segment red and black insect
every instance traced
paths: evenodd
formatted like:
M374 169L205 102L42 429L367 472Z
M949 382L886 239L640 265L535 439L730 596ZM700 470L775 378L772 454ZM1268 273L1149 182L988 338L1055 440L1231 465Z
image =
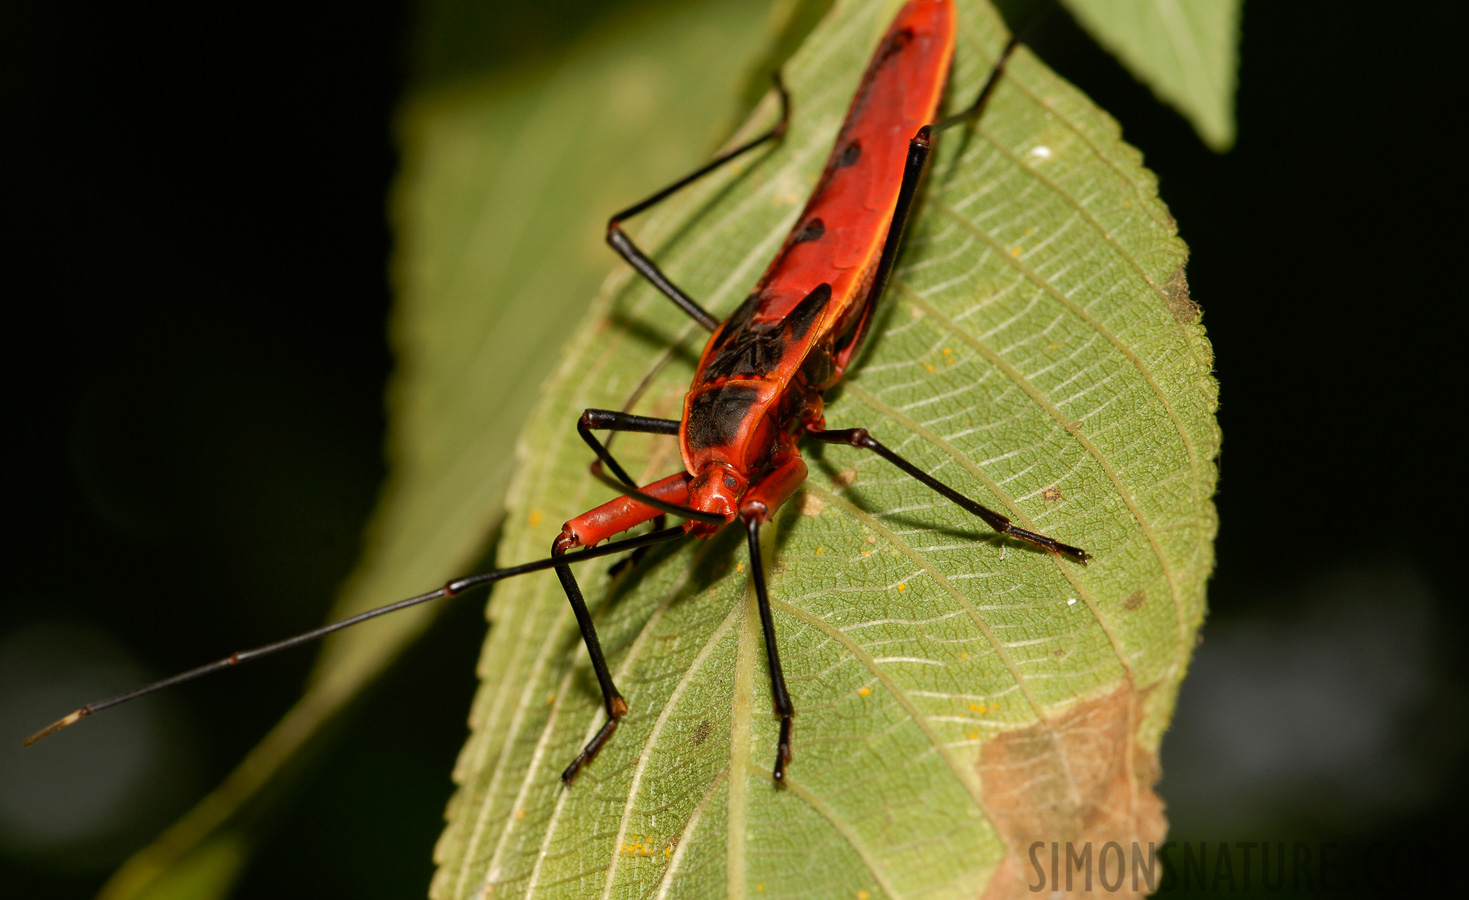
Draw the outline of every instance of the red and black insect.
M979 117L1000 76L1013 39L974 103L958 115L936 121L956 38L952 0L910 0L898 13L865 71L817 186L778 254L746 300L722 323L676 286L622 230L620 224L720 166L786 133L790 99L777 80L783 112L777 126L609 219L606 238L615 251L690 317L710 331L679 421L590 408L578 420L578 432L598 457L592 469L623 495L565 523L547 559L454 580L441 588L197 668L74 712L26 740L27 745L108 706L311 640L376 616L528 572L555 569L574 612L603 696L608 721L561 774L567 783L599 752L629 708L615 686L571 563L688 536L707 538L738 519L745 527L780 732L773 777L781 782L790 757L794 706L785 684L761 556L759 530L804 481L808 472L798 449L802 438L875 452L998 531L1085 564L1086 551L1024 529L919 469L860 428L827 429L822 393L838 382L860 348L895 261L936 133ZM599 430L649 433L679 438L685 470L647 485L637 485L593 432ZM648 534L604 544L608 538L650 521L654 527ZM666 528L665 513L683 518L684 524Z

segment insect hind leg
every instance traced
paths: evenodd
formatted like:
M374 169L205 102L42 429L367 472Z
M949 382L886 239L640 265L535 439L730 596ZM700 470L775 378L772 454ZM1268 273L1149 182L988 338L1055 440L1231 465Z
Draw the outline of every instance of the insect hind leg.
M976 120L986 107L1002 75L1009 59L1020 43L1019 38L1012 36L1002 50L979 94L971 105L962 111L930 125L931 132L937 133L959 124Z
M790 112L789 95L777 71L773 77L781 102L781 115L778 123L766 132L718 157L696 170L635 204L617 212L609 218L606 230L606 241L622 258L650 283L708 331L713 331L719 326L719 321L671 281L665 273L622 231L621 222L648 209L685 187L767 141L781 138L787 130Z

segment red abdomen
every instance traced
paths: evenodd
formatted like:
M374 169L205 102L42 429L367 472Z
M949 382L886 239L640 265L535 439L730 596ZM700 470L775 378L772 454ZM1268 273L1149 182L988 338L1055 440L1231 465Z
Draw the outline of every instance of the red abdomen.
M681 441L686 468L696 474L716 462L753 475L751 468L768 464L770 443L793 424L784 419L819 404L819 397L791 397L792 391L816 394L840 377L868 316L867 289L880 258L900 188L909 139L936 117L954 47L954 10L950 0L912 0L898 13L864 74L820 180L790 235L747 301L710 336L685 403Z

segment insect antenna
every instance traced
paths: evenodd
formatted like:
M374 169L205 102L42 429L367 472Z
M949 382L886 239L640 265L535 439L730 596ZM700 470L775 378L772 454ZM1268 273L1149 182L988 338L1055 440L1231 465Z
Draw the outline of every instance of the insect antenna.
M319 639L333 633L374 618L434 600L456 596L470 590L508 578L585 560L637 549L683 536L686 532L680 527L673 527L569 554L458 578L435 590L372 609L294 636L255 648L237 652L215 661L154 682L108 699L84 705L25 739L24 746L29 746L97 712L155 692Z

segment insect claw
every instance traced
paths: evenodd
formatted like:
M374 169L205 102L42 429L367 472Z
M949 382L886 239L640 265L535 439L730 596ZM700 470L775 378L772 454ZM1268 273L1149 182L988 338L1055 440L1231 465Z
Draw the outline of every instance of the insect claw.
M1085 565L1090 561L1091 557L1085 550L1047 538L1046 540L1048 548L1070 557L1080 564Z
M584 751L583 754L579 754L563 771L561 778L563 784L570 784L574 779L578 773L583 762Z
M791 715L787 714L782 716L776 761L772 773L774 780L779 784L785 784L785 767L792 759L791 737L793 725L793 719Z
M770 133L772 138L780 139L787 133L790 116L790 96L785 84L780 70L776 69L772 74L772 81L781 101L781 118L777 124Z
M560 777L564 784L570 784L582 768L596 756L615 731L619 723L619 717L611 717L566 768ZM609 706L618 707L618 716L627 711L626 702L618 695Z

